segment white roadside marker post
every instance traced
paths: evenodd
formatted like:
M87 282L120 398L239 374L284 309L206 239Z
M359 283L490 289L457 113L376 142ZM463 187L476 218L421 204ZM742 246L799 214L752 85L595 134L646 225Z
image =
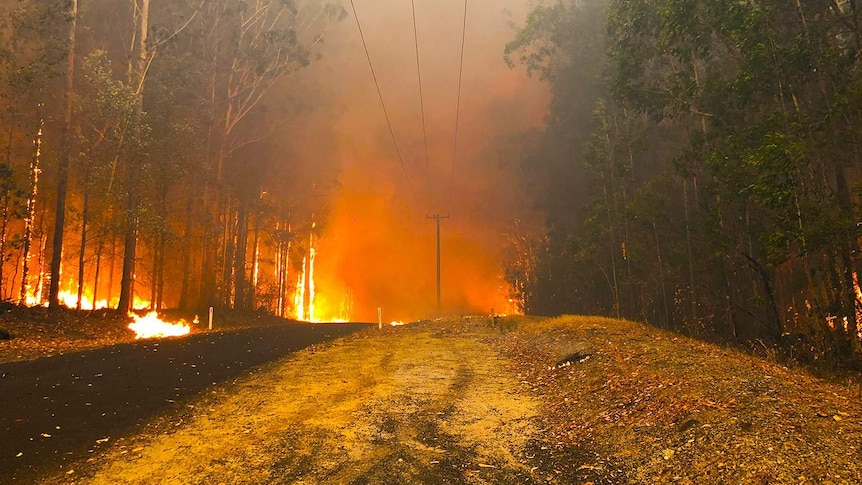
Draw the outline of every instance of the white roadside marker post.
M379 330L382 330L382 308L380 307L378 307L378 324Z
M208 320L208 326L209 330L213 330L213 307L209 307Z

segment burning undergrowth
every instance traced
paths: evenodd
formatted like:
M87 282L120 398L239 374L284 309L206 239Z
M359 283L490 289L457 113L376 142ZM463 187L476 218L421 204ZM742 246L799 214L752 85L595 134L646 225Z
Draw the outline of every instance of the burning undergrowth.
M416 71L404 67L416 63L410 7L375 0L364 3L359 10L382 93L392 124L392 132L386 124L354 23L345 23L332 31L323 58L298 75L287 95L314 100L314 106L289 125L293 137L273 142L272 150L290 153L293 160L315 160L314 164L299 164L289 174L289 180L309 180L305 187L293 187L292 194L314 189L303 207L306 227L318 223L310 244L308 231L294 236L294 245L314 246L292 262L290 282L302 292L292 301L296 319L377 321L377 310L382 307L383 321L420 319L441 313L452 315L496 311L513 314L503 273L502 254L513 218L527 218L517 165L536 128L543 126L548 102L547 87L508 68L502 58L502 48L514 36L513 24L526 16L526 6L518 2L483 0L470 6L464 72L458 73L463 10L443 1L417 5L426 113L420 109ZM451 215L442 222L441 309L436 308L436 226L429 214ZM463 77L460 111L457 104L460 73ZM453 147L456 118L458 125L458 142Z
M352 321L377 321L377 308L382 308L384 321L412 321L436 313L436 245L435 226L420 212L408 204L400 203L403 189L377 176L370 169L345 175L344 183L334 202L316 252L316 289L318 298L329 298L336 304L328 310L316 309L319 315L337 313L342 292L347 291L351 295ZM447 228L441 239L443 265L441 278L442 308L444 313L473 313L507 306L507 292L502 278L494 239L486 228L475 226L468 220L454 218L445 222ZM366 190L370 186L377 187L373 192Z
M90 311L77 311L65 308L53 310L40 306L28 307L7 304L0 306L0 329L10 335L8 340L0 339L0 362L21 361L135 341L137 334L128 327L133 318L109 309ZM219 330L264 325L283 324L288 321L281 318L258 312L217 311L215 315L215 329ZM191 332L206 331L206 318L202 318L196 326L193 314L177 311L166 311L161 313L163 319L169 322L185 322ZM135 314L139 318L145 318L145 313Z
M72 351L81 350L134 340L134 333L127 328L129 321L127 317L110 310L103 310L80 312L64 308L50 310L42 306L28 307L4 304L0 313L0 327L10 334L11 339L7 341L0 341L0 362L28 360Z
M154 311L142 316L132 313L129 314L133 321L127 327L136 334L136 339L160 338L184 336L191 333L191 328L188 322L181 320L177 322L168 322L159 317L158 313Z

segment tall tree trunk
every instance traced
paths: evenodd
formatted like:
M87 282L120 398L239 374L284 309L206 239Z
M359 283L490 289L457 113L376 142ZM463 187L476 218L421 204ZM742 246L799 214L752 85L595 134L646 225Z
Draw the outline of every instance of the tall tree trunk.
M235 250L235 232L236 222L233 214L233 210L230 206L230 195L229 193L222 199L226 201L223 209L223 221L222 244L221 273L222 273L220 285L221 293L221 303L224 308L232 308L233 284L233 277Z
M164 305L164 271L165 263L166 241L166 236L163 231L159 237L159 243L157 265L158 270L155 284L157 289L156 294L156 300L158 303L157 310L163 309Z
M187 194L185 212L185 225L182 250L182 280L178 308L184 310L189 309L192 248L192 239L194 221L193 216L194 193L190 190Z
M8 229L11 216L10 203L11 205L11 194L7 190L3 195L2 222L0 225L0 298L7 299L7 291L8 287L5 283L5 272L4 270L7 257L8 243Z
M116 265L116 235L111 233L110 267L109 273L108 290L108 299L109 305L113 298L114 284L114 280Z
M655 223L653 223L653 234L655 242L657 262L658 264L658 273L660 286L662 305L664 313L665 323L664 328L671 328L671 322L669 314L669 308L664 275L664 267L661 255L658 232L657 231L657 227Z
M839 245L844 275L844 285L847 303L844 310L848 320L846 332L851 354L860 351L862 346L858 334L858 320L862 311L862 304L858 293L859 285L860 263L854 259L854 255L858 254L860 248L855 232L855 225L852 230L848 227L845 236L845 240ZM838 200L842 215L847 221L853 221L852 203L844 167L837 162L834 167Z
M133 308L134 294L134 268L136 252L138 221L138 183L141 159L132 160L128 167L127 191L128 191L124 243L123 267L121 281L121 291L117 311L123 313L129 312ZM148 53L147 42L150 0L136 0L138 20L137 42L134 68L132 72L132 80L137 87L137 96L133 127L140 132L140 126L143 116L143 89L148 60ZM139 153L136 158L141 158Z
M59 306L60 271L62 259L68 176L68 171L70 156L70 139L73 111L74 77L78 0L69 0L69 16L70 26L69 30L65 94L66 100L63 128L61 134L61 147L58 168L57 195L55 221L50 272L49 307L54 308ZM80 310L80 295L79 297L78 307Z
M117 307L117 311L123 313L127 313L132 310L134 302L134 268L136 252L137 232L137 215L135 214L137 205L137 199L134 193L129 192L127 203L127 218L124 239L124 248L122 264L120 295ZM136 171L129 170L131 173Z
M29 190L26 208L25 231L23 240L22 259L23 262L21 284L19 298L20 304L26 304L28 294L30 291L29 278L30 264L30 252L34 233L36 213L36 200L38 193L38 181L40 172L41 152L44 123L44 119L40 117L39 126L33 141L33 157L30 165L29 180Z
M12 216L12 212L10 207L12 202L12 184L11 180L12 174L11 166L12 160L12 148L15 123L14 119L9 123L5 165L3 168L10 180L4 189L3 200L2 225L2 234L0 234L0 298L5 299L11 299L14 289L14 277L6 286L4 269L7 258L9 225Z
M257 307L257 303L256 298L259 279L260 250L259 246L260 238L260 224L259 215L255 213L254 222L253 245L252 252L253 261L252 266L252 282L249 294L249 303L251 308L254 309Z
M281 293L282 303L281 313L282 317L286 317L288 307L291 301L288 297L288 293L290 286L290 254L292 245L292 241L290 239L290 225L287 224L288 237L287 241L283 244L282 269Z
M152 250L151 280L150 295L150 310L158 310L157 295L158 288L156 283L158 279L159 242L159 237L157 233L153 238L152 245L153 243Z
M84 292L85 280L85 260L87 241L87 235L89 212L89 198L90 196L89 183L85 181L83 206L82 215L82 221L81 236L78 263L77 303L76 307L79 312L82 308L82 301ZM89 176L89 168L85 171ZM52 289L54 279L52 277ZM92 304L95 306L95 299ZM52 268L53 266L53 258L52 260Z
M39 226L36 232L39 236L39 248L37 262L38 274L35 295L36 293L36 300L41 303L43 301L43 297L45 270L44 264L47 241L47 235L44 229L44 225L46 220L47 204L42 203L42 208L39 220Z
M101 267L101 263L104 245L104 235L100 235L96 251L95 271L93 285L92 299L94 307L94 310L97 309L98 303L98 296L100 280Z
M246 285L247 234L248 226L248 219L247 202L241 200L238 207L236 237L236 249L234 257L235 298L234 308L241 310L247 310Z

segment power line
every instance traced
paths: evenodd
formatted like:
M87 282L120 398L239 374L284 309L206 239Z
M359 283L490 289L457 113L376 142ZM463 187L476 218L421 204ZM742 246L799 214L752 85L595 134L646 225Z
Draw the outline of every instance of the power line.
M418 30L416 16L415 0L411 0L415 46L416 60L419 89L419 96L420 102L422 123L426 172L427 181L429 196L431 201L429 205L433 206L433 187L431 183L431 176L429 156L427 130L424 102L420 57L418 35Z
M464 10L462 34L462 39L460 56L459 77L456 110L455 132L454 137L452 161L452 167L449 190L447 198L447 206L451 205L451 200L454 188L455 176L455 169L457 157L458 141L460 122L460 113L462 89L463 78L464 58L466 36L468 5L469 0L465 0L464 5Z
M366 55L372 76L378 95L387 123L396 153L412 197L415 203L419 206L419 203L414 190L408 173L396 138L388 111L386 107L380 86L376 74L361 24L355 7L354 0L350 0L351 5L360 35Z

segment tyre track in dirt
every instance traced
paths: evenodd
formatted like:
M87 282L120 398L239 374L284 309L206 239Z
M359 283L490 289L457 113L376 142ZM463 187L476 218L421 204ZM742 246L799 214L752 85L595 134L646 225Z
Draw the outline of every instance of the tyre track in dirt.
M167 417L147 428L154 431L114 443L109 453L80 466L72 476L56 476L52 483L140 484L147 483L353 483L561 483L556 476L539 425L540 402L510 374L507 361L473 333L451 334L434 323L364 332L311 351L300 352L189 404L190 411L184 416Z

